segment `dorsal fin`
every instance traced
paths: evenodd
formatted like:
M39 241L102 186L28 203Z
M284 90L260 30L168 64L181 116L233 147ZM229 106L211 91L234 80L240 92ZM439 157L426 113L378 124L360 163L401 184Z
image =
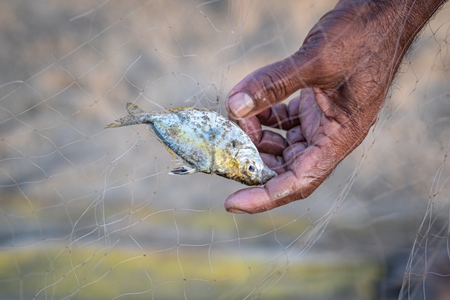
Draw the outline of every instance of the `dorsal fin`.
M128 102L126 105L126 109L130 115L136 115L145 113L141 108L136 105L132 103Z
M140 108L136 105L131 103L127 103L126 105L126 109L128 113L128 115L119 119L115 120L115 122L110 124L105 127L108 128L113 128L131 125L135 125L144 123L148 123L148 121L143 120L140 118L146 114L141 108Z

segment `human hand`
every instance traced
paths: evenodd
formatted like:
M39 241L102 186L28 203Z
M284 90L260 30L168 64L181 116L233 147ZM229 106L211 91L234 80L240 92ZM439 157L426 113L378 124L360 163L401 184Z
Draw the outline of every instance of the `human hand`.
M443 1L418 0L407 9L407 3L378 5L375 1L351 1L343 0L331 11L324 15L308 34L301 48L290 57L257 70L246 77L230 91L226 104L229 114L250 136L259 150L265 163L279 174L261 187L246 188L230 195L225 202L225 208L232 213L256 213L272 209L309 196L328 176L340 162L360 144L374 123L402 59L415 36ZM262 130L261 125L271 126L286 130L286 138L272 131ZM278 104L299 89L303 89L299 97L287 104ZM411 13L419 5L420 14ZM401 15L406 10L409 15Z

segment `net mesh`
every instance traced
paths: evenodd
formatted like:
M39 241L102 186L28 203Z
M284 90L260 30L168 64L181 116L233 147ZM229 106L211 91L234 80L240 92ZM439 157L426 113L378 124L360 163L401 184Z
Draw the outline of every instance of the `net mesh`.
M334 5L333 1L185 1L4 1L0 2L0 209L0 299L274 299L445 299L450 296L449 203L450 87L450 39L449 6L445 7L426 28L408 55L377 122L364 142L340 165L317 191L307 199L259 215L232 215L223 208L225 197L243 186L213 175L199 174L179 177L167 174L178 163L143 125L105 130L105 125L124 115L126 102L135 102L148 111L184 106L206 107L225 115L223 101L228 91L241 79L255 69L285 57L297 50L312 25Z

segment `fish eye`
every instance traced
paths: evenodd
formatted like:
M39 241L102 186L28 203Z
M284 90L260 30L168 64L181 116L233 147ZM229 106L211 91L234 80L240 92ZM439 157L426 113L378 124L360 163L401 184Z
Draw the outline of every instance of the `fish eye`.
M247 169L250 173L254 173L256 171L256 167L252 164L248 164L247 167Z

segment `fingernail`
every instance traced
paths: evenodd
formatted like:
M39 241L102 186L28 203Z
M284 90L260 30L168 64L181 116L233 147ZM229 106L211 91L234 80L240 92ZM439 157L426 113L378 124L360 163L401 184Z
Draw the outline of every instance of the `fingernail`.
M239 118L244 117L253 109L255 105L253 100L249 95L245 93L240 92L235 94L228 98L228 109L230 114L234 117Z
M224 204L226 210L231 213L238 214L248 214L248 212L240 208L239 209L238 201L240 200L233 197L234 194L227 198Z
M238 209L232 208L226 210L228 211L228 212L236 214L248 214L248 212Z

